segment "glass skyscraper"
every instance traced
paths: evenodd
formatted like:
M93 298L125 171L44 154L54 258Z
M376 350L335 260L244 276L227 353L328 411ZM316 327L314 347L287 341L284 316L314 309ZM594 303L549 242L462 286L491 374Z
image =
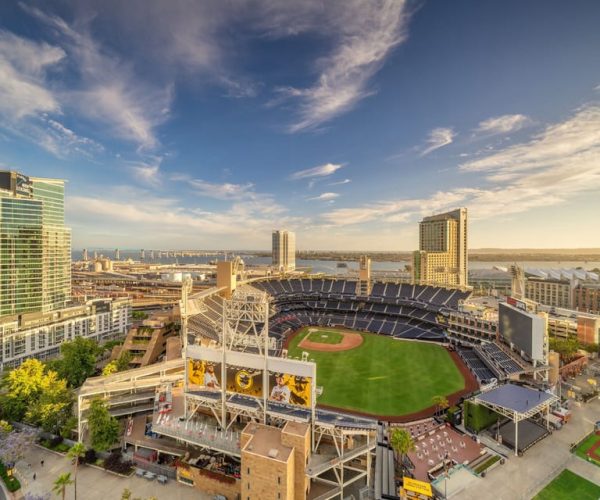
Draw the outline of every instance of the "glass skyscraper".
M46 312L62 308L71 297L71 230L65 227L64 212L64 180L29 177L13 171L0 171L0 316L19 314L29 312Z

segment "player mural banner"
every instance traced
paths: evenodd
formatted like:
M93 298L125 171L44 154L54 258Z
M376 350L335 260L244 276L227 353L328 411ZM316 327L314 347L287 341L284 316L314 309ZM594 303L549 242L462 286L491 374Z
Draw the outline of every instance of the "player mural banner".
M188 383L191 389L210 390L217 391L221 390L221 363L217 363L203 360L193 359L188 359Z
M311 377L307 377L278 372L269 372L269 394L268 399L272 401L304 407L310 407L312 399L312 381Z
M241 367L227 366L227 392L236 393L259 398L263 398L263 372L264 371L245 367Z

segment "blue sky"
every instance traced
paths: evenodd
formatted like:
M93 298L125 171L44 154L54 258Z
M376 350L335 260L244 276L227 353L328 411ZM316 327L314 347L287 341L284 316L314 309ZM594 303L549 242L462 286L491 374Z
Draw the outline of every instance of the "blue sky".
M470 247L600 247L597 215L600 211L600 3L595 1L472 1L332 0L148 1L78 1L0 2L0 166L29 174L67 179L67 222L73 229L73 247L268 249L272 228L295 229L300 249L411 250L417 246L417 222L422 216L464 205L470 210Z

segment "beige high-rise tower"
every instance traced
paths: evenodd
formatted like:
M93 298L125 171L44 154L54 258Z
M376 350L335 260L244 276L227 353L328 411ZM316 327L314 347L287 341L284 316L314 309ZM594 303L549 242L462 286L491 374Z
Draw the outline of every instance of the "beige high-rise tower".
M274 230L272 234L272 265L276 270L286 272L295 270L295 253L296 249L295 240L295 233L290 231L282 230Z
M413 282L420 284L445 285L463 287L468 285L467 268L467 208L461 208L450 212L426 217L419 223L419 250L413 253Z

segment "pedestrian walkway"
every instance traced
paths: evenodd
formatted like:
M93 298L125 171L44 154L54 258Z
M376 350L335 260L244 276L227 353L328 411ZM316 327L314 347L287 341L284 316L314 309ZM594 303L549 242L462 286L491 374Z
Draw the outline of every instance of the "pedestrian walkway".
M132 491L133 497L138 497L144 499L154 497L160 500L209 500L213 497L190 487L172 480L167 485L134 476L128 478L124 478L93 467L82 465L79 469L77 479L78 500L120 500L122 492L126 488ZM70 472L73 478L74 472L74 467L68 458L60 456L40 447L31 447L24 460L18 464L19 475L22 480L22 488L23 494L30 493L41 495L51 493L53 499L55 495L52 491L54 481L63 473ZM66 493L65 500L74 500L74 486L68 486ZM40 460L44 460L44 467L41 466ZM35 472L36 479L32 480ZM30 469L27 464L32 464Z
M581 407L573 408L571 421L560 430L535 445L520 458L510 454L505 464L495 469L488 474L480 486L474 485L461 492L460 500L529 500L563 470L567 468L600 485L600 468L590 464L570 453L571 445L593 430L592 424L600 413L600 401L596 400Z

